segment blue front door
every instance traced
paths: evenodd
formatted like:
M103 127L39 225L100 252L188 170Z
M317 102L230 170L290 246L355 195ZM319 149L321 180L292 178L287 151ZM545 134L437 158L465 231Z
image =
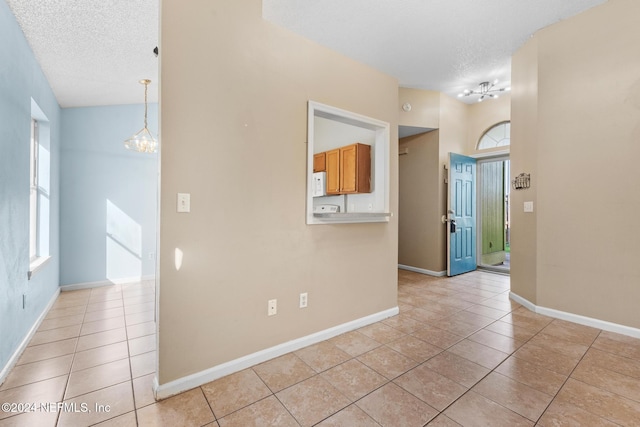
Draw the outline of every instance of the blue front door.
M448 250L447 273L449 277L475 270L477 266L476 255L476 188L475 184L476 170L476 160L472 158L453 153L449 153L448 201L448 211L447 234Z

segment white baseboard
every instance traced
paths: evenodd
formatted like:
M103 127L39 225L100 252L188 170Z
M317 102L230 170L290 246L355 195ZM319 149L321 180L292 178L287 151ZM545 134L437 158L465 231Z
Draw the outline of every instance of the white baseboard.
M61 291L70 291L86 289L90 289L119 284L125 284L139 282L139 281L154 280L156 275L149 275L147 276L142 276L117 279L82 283L63 285L59 286Z
M385 319L399 313L398 306L390 309L361 318L315 333L244 356L239 358L158 386L157 375L154 381L154 393L157 400L161 400L185 391L189 390L217 379L302 348Z
M446 271L442 271L438 272L410 266L399 264L398 265L399 269L411 271L431 276L439 277L446 276Z
M537 306L532 303L526 299L510 291L509 295L510 299L522 305L526 308L530 310L530 311L537 312Z
M528 309L539 314L583 325L588 326L607 331L622 334L636 338L640 338L640 329L614 323L558 310L540 306L534 304L522 297L510 291L510 298L516 302L524 306Z
M13 354L0 372L0 385L2 384L11 370L13 368L28 345L30 341L56 300L61 290L57 288L53 295L29 331Z

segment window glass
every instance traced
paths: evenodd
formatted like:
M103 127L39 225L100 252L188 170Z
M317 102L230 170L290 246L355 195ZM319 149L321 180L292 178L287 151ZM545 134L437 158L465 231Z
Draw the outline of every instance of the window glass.
M50 258L50 233L51 223L50 219L51 177L50 143L51 131L50 124L46 116L33 99L31 99L31 127L29 143L29 169L30 173L29 184L29 269L28 276L30 280L33 273L43 267Z
M490 128L483 134L478 143L477 148L478 150L509 146L510 144L510 122L502 122L495 125Z
M30 227L29 232L30 242L29 251L30 261L33 261L38 255L38 184L38 123L35 119L31 119L31 126L30 151Z

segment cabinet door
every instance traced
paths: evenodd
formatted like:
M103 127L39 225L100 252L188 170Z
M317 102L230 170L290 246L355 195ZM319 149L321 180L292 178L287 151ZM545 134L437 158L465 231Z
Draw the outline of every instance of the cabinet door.
M340 194L340 149L336 149L326 152L326 187L327 194Z
M340 148L340 166L341 170L340 179L340 192L345 194L350 193L367 193L371 191L371 169L370 146L358 143Z
M356 144L340 148L340 189L342 193L355 193L357 190L357 146Z
M313 172L319 172L326 171L326 154L327 153L324 152L320 153L314 154L313 165Z

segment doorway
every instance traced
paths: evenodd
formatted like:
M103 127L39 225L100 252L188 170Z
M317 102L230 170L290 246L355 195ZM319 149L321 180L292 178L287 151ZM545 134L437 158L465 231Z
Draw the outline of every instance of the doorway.
M508 156L496 158L478 160L478 187L477 207L478 217L477 221L478 229L477 249L478 257L478 268L504 273L509 273L510 269L510 184L509 180L510 172L510 162Z

